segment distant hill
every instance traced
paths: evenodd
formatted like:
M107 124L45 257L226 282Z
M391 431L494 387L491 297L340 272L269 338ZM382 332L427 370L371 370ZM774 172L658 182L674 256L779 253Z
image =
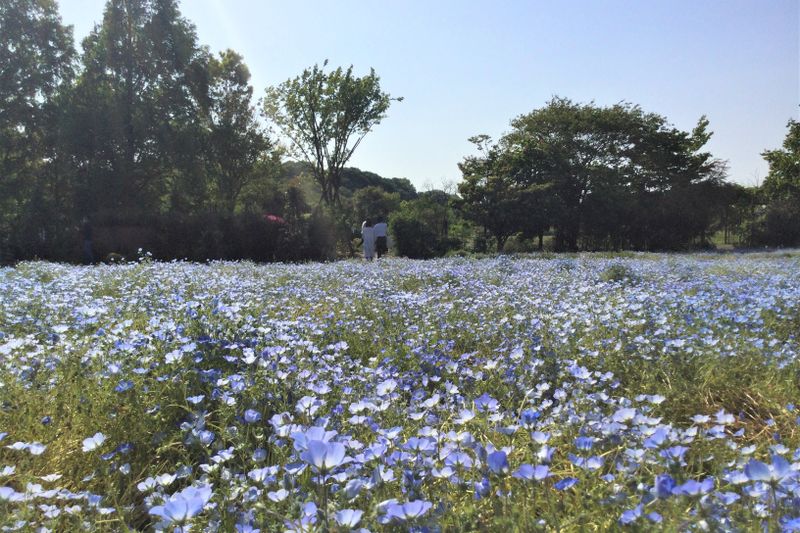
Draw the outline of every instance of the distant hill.
M373 172L365 171L352 167L343 168L341 192L342 197L349 197L357 190L371 186L377 186L390 193L398 193L402 201L416 198L418 194L412 183L406 178L385 178ZM300 178L301 182L307 187L320 193L313 179L302 179L303 174L310 178L312 169L310 163L290 161L282 164L282 177L285 182Z

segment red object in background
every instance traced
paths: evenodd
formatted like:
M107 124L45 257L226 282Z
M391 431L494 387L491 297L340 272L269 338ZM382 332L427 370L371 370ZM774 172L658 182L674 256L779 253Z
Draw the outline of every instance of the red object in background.
M286 221L281 217L277 215L271 214L266 214L265 213L264 218L267 222L269 222L277 224L286 224Z

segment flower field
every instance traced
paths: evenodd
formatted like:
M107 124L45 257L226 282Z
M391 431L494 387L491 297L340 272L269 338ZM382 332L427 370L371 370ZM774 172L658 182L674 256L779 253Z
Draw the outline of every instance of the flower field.
M155 263L84 267L29 262L0 270L0 525L4 531L174 531L520 531L625 530L796 531L800 523L800 254L700 255L467 259L290 265Z

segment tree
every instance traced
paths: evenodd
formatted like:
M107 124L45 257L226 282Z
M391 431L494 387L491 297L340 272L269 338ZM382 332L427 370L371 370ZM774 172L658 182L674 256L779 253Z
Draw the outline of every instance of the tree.
M353 195L352 199L353 209L353 221L354 225L360 226L361 221L371 218L373 222L378 222L378 218L385 222L392 213L398 209L401 199L399 193L390 193L377 186L369 186L357 190Z
M52 214L49 204L54 201L53 190L43 182L44 176L52 170L47 168L57 156L54 149L59 110L52 105L53 100L71 81L73 74L74 47L71 27L62 25L55 2L51 0L6 0L0 3L0 236L0 248L4 247L3 239L12 233L12 225L25 216L27 229L37 232L37 239L45 237L48 215Z
M520 209L524 207L513 183L511 175L501 162L503 154L499 146L492 146L490 136L480 135L469 139L483 155L466 157L459 165L464 180L458 186L460 197L458 204L464 216L482 227L494 237L498 251L502 251L507 238L521 230L522 223Z
M414 258L429 258L443 255L457 244L451 237L450 230L454 218L453 197L445 191L435 189L420 193L415 199L401 202L399 208L390 216L389 223L390 233L394 240L394 248L399 255Z
M240 55L228 50L219 54L219 59L211 57L209 61L209 133L207 145L207 160L210 180L213 185L213 195L221 212L228 216L233 215L237 201L243 189L256 178L256 171L259 160L269 157L270 143L256 120L255 111L251 103L253 90L249 84L250 74Z
M776 246L791 246L800 244L800 122L791 119L788 124L788 131L782 149L764 151L762 155L769 164L769 172L761 188L762 196L767 206L765 216L763 234L760 239L765 244Z
M772 200L783 199L793 201L800 205L800 122L791 119L787 125L788 131L782 149L766 150L761 154L769 165L769 172L763 183L763 189L768 198Z
M574 250L580 248L669 248L684 245L695 238L703 239L711 221L713 212L708 199L724 173L724 166L700 148L708 141L707 120L703 117L692 133L683 132L669 125L664 117L625 103L603 108L590 104L576 104L564 98L555 98L542 108L516 118L511 123L512 129L492 147L484 135L475 139L482 147L483 157L467 157L461 166L465 181L460 186L465 214L492 232L500 249L508 237L518 232L527 237L538 236L541 244L544 232L551 224L555 230L555 249Z
M171 190L179 189L202 195L205 191L202 182L182 187L177 182L197 179L202 161L202 127L196 117L202 113L201 105L208 83L204 52L198 47L194 27L179 14L176 0L108 0L102 22L84 41L83 70L72 100L73 118L72 149L81 185L77 201L79 209L85 212L103 210L116 213L125 210L135 212L137 218L160 211ZM178 203L173 199L174 204L193 203L183 198Z
M340 205L339 189L341 185L342 170L368 132L384 118L391 102L403 98L393 98L381 91L379 78L372 69L368 75L359 78L354 76L352 66L345 70L340 67L330 72L324 72L327 61L320 67L316 65L303 71L301 75L288 80L277 86L267 88L263 104L264 115L291 141L292 154L313 164L313 176L321 189L321 200L330 205Z

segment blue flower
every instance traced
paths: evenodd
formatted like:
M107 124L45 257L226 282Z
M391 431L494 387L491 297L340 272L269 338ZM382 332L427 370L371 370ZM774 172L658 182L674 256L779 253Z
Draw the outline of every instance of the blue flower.
M388 522L393 520L405 522L424 516L432 507L432 503L424 500L413 500L404 504L392 503L386 506L386 511L385 518Z
M252 409L247 409L244 414L244 418L245 422L250 423L254 423L260 421L262 417L259 412Z
M561 491L566 490L578 483L578 479L574 477L568 477L559 481L554 484L554 488Z
M673 493L673 489L675 488L676 484L675 480L668 474L663 474L655 476L655 482L654 489L657 498L666 499L670 497Z
M84 439L82 443L83 445L82 449L84 453L89 452L94 450L103 444L106 438L102 433L98 432L94 436Z
M123 380L118 383L114 390L117 392L125 392L133 388L134 387L134 383L130 380Z
M523 464L511 475L514 477L519 479L540 481L548 477L549 477L549 467L545 465L541 465L533 466L529 464Z
M624 511L620 517L619 522L624 525L628 525L637 521L641 517L642 513L643 505L639 504L633 509L628 510Z
M338 525L349 528L355 527L360 521L364 511L349 509L344 509L335 513L334 518Z
M496 474L507 473L509 469L509 465L506 453L501 450L489 454L487 458L487 464L491 472Z
M159 516L169 523L183 524L188 520L198 515L203 509L210 499L213 493L212 489L210 485L204 485L199 487L190 486L171 496L161 505L150 508L149 513L156 516Z
M772 484L779 483L787 479L797 477L798 473L792 469L791 464L783 457L779 455L773 455L770 466L760 461L751 459L745 467L744 472L748 479L752 481L763 481Z
M326 442L318 440L312 440L307 442L307 450L300 454L301 459L321 472L327 472L340 465L345 461L346 451L343 444L335 442Z

